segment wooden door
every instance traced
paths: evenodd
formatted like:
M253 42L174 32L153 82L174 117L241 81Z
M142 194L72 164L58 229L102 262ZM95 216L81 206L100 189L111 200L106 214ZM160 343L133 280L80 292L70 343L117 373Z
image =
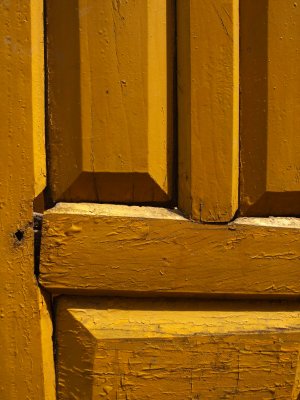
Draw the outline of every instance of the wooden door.
M47 5L48 185L55 206L44 213L39 283L53 295L55 329L57 397L63 399L299 399L300 308L297 301L300 291L300 222L295 216L300 215L299 146L299 74L300 6L290 0L77 0L47 0Z

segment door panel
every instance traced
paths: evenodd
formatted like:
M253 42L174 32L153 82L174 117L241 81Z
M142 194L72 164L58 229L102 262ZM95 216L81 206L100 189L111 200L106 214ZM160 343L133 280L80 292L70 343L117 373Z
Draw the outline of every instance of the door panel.
M300 39L300 9L295 2L290 0L261 1L243 0L241 4L241 55L241 211L243 215L263 216L274 215L300 215L300 77L299 73L300 65L299 43Z
M189 217L201 222L228 222L233 218L238 208L238 203L239 125L238 119L239 111L239 29L238 0L179 0L177 4L178 40L178 102L179 176L179 208Z
M296 399L299 391L298 382L300 326L300 311L286 304L270 304L242 302L238 303L214 302L133 300L121 299L110 300L101 298L88 299L72 298L58 298L57 316L58 372L58 391L59 399L158 399L240 399Z
M49 290L60 293L81 293L90 294L101 293L164 294L214 295L218 294L264 296L300 296L300 223L298 219L275 219L252 218L238 219L229 225L209 225L194 223L169 210L150 207L135 207L111 205L66 204L61 203L46 213L44 218L40 274L40 283Z
M47 45L49 150L48 155L49 183L55 207L45 212L43 223L39 283L54 296L56 329L58 399L251 399L299 399L300 310L297 302L300 291L300 223L298 218L260 218L265 215L300 215L298 111L299 105L299 6L289 0L75 0L47 0ZM115 204L110 203L150 203L152 207ZM177 93L173 92L174 70L177 78ZM239 141L241 146L239 179ZM178 180L178 199L174 180ZM239 103L239 85L241 89L241 107Z
M50 160L50 185L54 200L125 202L166 202L172 198L173 116L172 104L173 100L174 17L173 2L169 0L140 0L134 1L54 0L47 2L48 30L49 130Z

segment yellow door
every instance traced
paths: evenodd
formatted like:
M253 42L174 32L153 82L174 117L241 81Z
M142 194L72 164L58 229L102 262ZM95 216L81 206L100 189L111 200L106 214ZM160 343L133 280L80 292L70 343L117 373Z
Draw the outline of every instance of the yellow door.
M294 1L182 0L176 2L167 0L81 0L75 1L47 1L49 186L56 206L47 211L44 217L40 274L40 284L55 296L57 394L60 399L299 399L300 308L296 300L300 292L300 224L298 218L279 218L300 214L299 66L300 9Z
M298 302L300 291L300 141L299 131L300 5L288 0L45 0L47 188L45 192L42 119L44 110L41 80L43 60L34 56L34 39L40 44L36 23L24 28L31 46L30 57L18 49L18 28L13 42L7 39L7 52L0 62L7 73L3 86L12 99L20 93L22 103L8 103L7 113L17 106L18 118L6 128L15 142L28 147L30 170L25 181L14 180L15 191L10 198L16 213L31 214L31 198L44 196L47 207L43 220L39 283L52 299L57 399L117 399L121 400L172 399L300 399L300 307ZM26 275L27 303L22 317L23 331L37 336L23 352L32 352L34 359L20 375L39 374L30 365L42 366L37 390L31 379L19 391L13 388L7 398L54 399L48 321L45 306L40 317L37 312L39 291ZM40 14L32 14L37 2L27 0L14 7L0 2L5 23L8 9L20 23ZM28 188L36 178L36 189L24 194L25 206L18 203L23 186ZM15 253L21 248L15 245L24 224L17 227L13 244ZM12 54L18 54L21 62L12 69ZM21 92L13 84L14 70L20 81ZM33 252L24 251L28 265L32 264ZM27 319L31 309L37 314L30 326ZM26 61L29 69L25 81L22 66ZM31 124L24 137L21 129L25 123ZM5 232L17 223L10 217ZM24 115L22 102L32 104ZM6 341L16 324L5 331ZM2 371L0 377L17 379ZM33 346L39 342L42 356ZM7 263L14 263L18 257L14 255ZM14 363L11 349L9 363ZM20 299L14 298L14 308Z

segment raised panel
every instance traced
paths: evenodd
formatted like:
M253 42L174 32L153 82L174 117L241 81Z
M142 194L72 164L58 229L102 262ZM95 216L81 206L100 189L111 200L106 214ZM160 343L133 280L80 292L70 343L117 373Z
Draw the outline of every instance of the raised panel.
M300 125L300 54L299 50L300 32L300 8L296 1L289 0L263 1L242 0L241 5L241 141L241 214L246 215L266 216L271 215L300 215L300 137L299 133Z
M139 207L135 206L76 204L60 203L54 208L46 212L43 223L40 272L40 283L48 290L55 293L115 294L152 295L224 295L233 296L246 295L259 297L268 296L285 296L298 297L300 292L300 221L295 218L239 218L229 225L199 224L186 219L174 211L155 207Z
M59 298L56 316L58 399L129 399L133 400L156 399L241 399L297 399L299 395L299 385L300 313L295 304L276 303L270 304L251 302L214 302L139 300L118 299L112 300L100 298L88 299L72 298Z
M234 216L238 207L239 131L239 23L238 0L181 0L177 2L178 40L178 105L179 179L178 183L179 207L186 215L203 222L229 222Z
M125 202L166 202L172 198L173 127L172 91L173 86L174 24L173 2L169 0L100 0L52 0L47 2L49 126L49 149L50 187L54 200Z

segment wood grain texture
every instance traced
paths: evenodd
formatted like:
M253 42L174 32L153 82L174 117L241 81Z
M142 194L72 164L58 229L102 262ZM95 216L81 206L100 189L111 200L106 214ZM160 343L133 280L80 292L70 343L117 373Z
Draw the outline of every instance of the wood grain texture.
M283 304L245 303L179 301L129 300L109 300L102 298L87 299L71 298L58 298L57 317L57 335L58 353L57 357L58 393L60 399L118 399L122 400L171 399L233 399L246 400L297 399L299 394L299 379L300 317L299 306Z
M37 65L36 38L33 39L38 25L42 25L42 0L15 0L13 1L0 1L0 114L0 146L1 150L0 165L0 251L1 257L0 280L0 396L1 400L18 400L22 399L39 400L44 399L51 400L55 398L54 381L50 382L51 366L53 372L53 353L49 361L46 378L44 374L44 367L47 356L42 345L42 337L51 343L51 329L45 331L40 316L43 311L43 307L34 273L33 249L32 204L35 194L35 177L36 165L34 157L36 148L33 136L37 133L37 120L43 104L34 104L37 100L36 91L39 84L43 87L43 80Z
M300 4L292 0L262 1L256 2L245 0L241 3L241 149L241 214L246 215L264 216L273 215L300 215L300 138L299 134L300 124L300 78L299 74L300 62L299 42L300 38Z
M164 294L215 295L300 296L300 224L298 219L285 220L286 224L281 224L279 219L264 222L264 219L238 220L228 225L208 225L192 222L171 211L148 207L135 207L111 205L67 204L62 203L46 213L44 218L41 257L40 282L47 289L54 292L65 292L93 294L98 293Z
M101 0L53 0L47 2L48 28L49 127L50 169L50 186L54 200L125 202L166 202L172 198L173 117L172 102L173 92L174 24L173 0Z
M239 29L238 0L182 0L177 2L178 40L178 124L179 146L179 208L187 215L198 221L207 222L229 222L233 217L238 207L239 122Z

